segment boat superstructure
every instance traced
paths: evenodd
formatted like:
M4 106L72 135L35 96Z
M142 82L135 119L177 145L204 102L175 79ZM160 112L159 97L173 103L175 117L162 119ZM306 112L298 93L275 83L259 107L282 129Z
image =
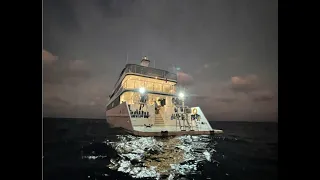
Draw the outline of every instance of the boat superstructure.
M120 127L132 134L140 136L145 136L184 135L188 134L193 135L220 133L223 131L219 130L214 130L199 107L189 107L184 104L184 92L177 92L177 75L173 73L163 70L149 67L150 61L145 56L141 61L140 65L134 64L127 64L120 74L119 78L115 85L114 89L109 97L110 99L106 107L106 114L107 122L114 127Z

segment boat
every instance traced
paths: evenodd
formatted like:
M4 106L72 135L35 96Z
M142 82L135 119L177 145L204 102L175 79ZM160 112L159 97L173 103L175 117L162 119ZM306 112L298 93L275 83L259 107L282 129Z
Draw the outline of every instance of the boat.
M150 61L147 57L143 57L140 64L126 64L121 72L112 92L109 96L109 100L106 106L106 117L107 123L114 127L123 129L130 134L137 136L170 136L193 135L205 135L223 133L222 130L213 129L206 118L200 107L189 107L185 105L185 99L186 95L184 91L177 92L178 81L177 78L177 74L164 70L153 67L149 67Z

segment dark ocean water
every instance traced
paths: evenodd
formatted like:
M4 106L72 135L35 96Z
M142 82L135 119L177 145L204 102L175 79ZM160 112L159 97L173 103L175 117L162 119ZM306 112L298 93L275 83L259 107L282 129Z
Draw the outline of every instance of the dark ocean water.
M111 128L102 120L72 119L47 119L43 119L44 135L44 155L43 159L44 167L44 180L50 180L57 179L61 180L86 179L132 179L138 174L151 177L143 179L156 179L152 174L151 170L142 173L143 164L129 158L142 154L141 152L125 154L119 147L123 147L126 151L141 151L141 147L151 143L158 143L174 141L170 139L144 138L132 137L117 129ZM179 146L174 149L184 149L185 156L192 157L181 163L178 169L174 170L168 170L168 173L163 173L157 178L164 179L233 179L246 180L250 179L255 180L274 180L278 179L278 173L277 169L278 159L278 128L277 123L228 122L212 122L212 127L218 129L224 129L224 135L191 137L179 137L180 145L175 144L170 146ZM129 163L130 168L121 166ZM154 162L160 162L161 160L155 158Z

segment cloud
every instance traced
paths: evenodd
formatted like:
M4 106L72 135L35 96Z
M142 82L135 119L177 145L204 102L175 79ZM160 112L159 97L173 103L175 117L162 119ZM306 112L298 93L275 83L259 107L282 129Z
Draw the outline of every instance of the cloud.
M90 77L90 69L86 62L82 60L69 60L69 61L62 59L58 60L58 56L55 56L51 53L45 50L43 50L43 60L45 64L43 71L44 76L43 79L44 83L54 83L59 84L64 83L64 82L72 85L76 85L80 83L86 79Z
M263 83L261 82L257 75L247 75L245 76L235 76L231 78L231 84L230 89L235 92L240 92L247 93L248 96L252 101L257 102L261 102L270 101L274 99L275 97L274 93L270 90L262 86Z
M233 97L218 97L214 99L215 101L220 102L228 103L232 103L236 101L237 101L237 99Z
M104 108L106 99L100 97L104 97L108 91L105 86L105 75L93 76L94 71L90 65L86 61L77 59L75 60L68 60L63 58L59 58L46 50L43 50L44 56L43 60L45 64L43 67L43 102L44 114L45 116L76 117L95 117L102 118L104 113L100 110Z
M84 61L80 60L72 60L74 61L70 61L69 66L69 70L72 71L81 71L88 70L88 66Z
M256 102L264 102L273 100L275 97L275 96L272 92L268 91L263 91L261 92L254 92L252 95L252 100Z
M233 85L249 85L253 84L257 82L258 78L256 75L248 75L244 76L235 76L231 78L231 81Z
M205 82L199 81L195 81L193 87L189 89L192 96L188 98L187 104L191 106L200 106L209 120L258 120L272 120L276 121L277 109L277 100L276 91L271 89L258 75L252 74L250 75L239 75L233 76L226 81L216 80L218 79L212 79Z
M249 99L254 102L262 102L271 101L275 99L275 92L262 85L265 84L259 79L257 75L246 75L244 76L235 76L231 78L231 83L230 90L231 90L236 93L242 92L247 94L248 99Z
M206 63L201 66L200 66L197 68L196 69L194 72L195 74L199 75L204 73L213 71L220 66L220 63L218 62L209 62L211 63Z
M44 83L43 88L44 116L84 118L104 118L105 105L107 101L106 97L109 90L106 82L107 74L100 74L93 76L93 71L89 64L85 61L79 60L68 60L62 59L52 65L44 67Z
M231 84L230 88L235 92L241 92L248 93L253 91L257 89L258 83L258 77L255 75L247 75L245 76L233 76L231 79Z
M194 81L193 77L189 74L179 71L178 73L177 71L177 76L178 82L180 85L187 86L192 85Z
M58 60L58 57L53 55L53 54L45 50L42 50L42 58L43 62L45 65L50 64L52 64Z
M70 105L70 103L58 97L52 97L45 99L46 102L50 102L48 103L52 105L50 106L57 107L66 106Z

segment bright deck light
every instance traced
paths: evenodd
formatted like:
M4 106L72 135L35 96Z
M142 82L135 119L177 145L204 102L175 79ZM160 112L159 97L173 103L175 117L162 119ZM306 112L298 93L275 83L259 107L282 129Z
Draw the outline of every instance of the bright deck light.
M142 88L139 88L139 92L142 94L146 93L145 92L145 88L144 87L140 87Z
M179 93L179 98L184 98L184 93L180 92L182 93Z

